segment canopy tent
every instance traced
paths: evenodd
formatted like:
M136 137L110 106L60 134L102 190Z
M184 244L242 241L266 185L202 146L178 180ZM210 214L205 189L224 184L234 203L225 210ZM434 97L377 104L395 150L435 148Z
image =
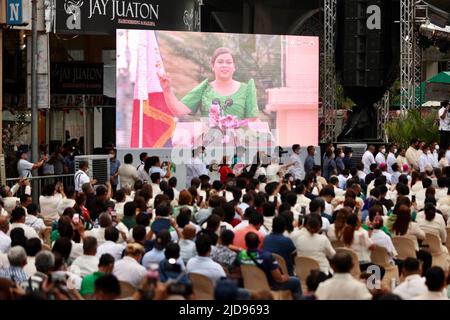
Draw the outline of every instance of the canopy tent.
M420 101L420 105L424 107L439 106L442 99L438 98L442 90L450 90L450 72L445 71L439 73L431 78L423 82L417 87L416 92L416 98ZM400 103L399 99L390 106L394 109L400 107Z

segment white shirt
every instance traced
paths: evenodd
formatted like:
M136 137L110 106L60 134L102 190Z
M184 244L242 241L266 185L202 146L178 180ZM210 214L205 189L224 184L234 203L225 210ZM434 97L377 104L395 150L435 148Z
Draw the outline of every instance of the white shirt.
M439 168L439 157L438 159L439 155L438 153L435 149L432 153L432 157L431 159L433 164L433 168Z
M133 258L126 255L124 258L114 263L113 275L116 276L119 281L127 282L131 284L134 288L139 288L143 279L147 274L147 270L141 265Z
M160 175L161 179L166 176L167 172L161 168L160 167L152 166L149 170L149 176L150 176L154 173L160 173Z
M379 165L382 163L386 163L386 159L384 154L380 152L378 152L375 158L376 163Z
M10 233L13 229L18 228L22 228L24 231L25 236L27 239L38 238L40 237L38 235L34 228L28 226L23 223L12 223L10 226L8 233L9 236L10 234Z
M59 193L55 193L55 195L51 196L40 196L39 198L40 210L41 215L46 219L58 220L60 216L57 209L59 205L63 198L61 194Z
M279 180L279 178L278 173L280 169L281 166L278 164L271 164L266 168L267 176L267 183L280 181Z
M382 174L382 175L386 177L386 180L388 184L391 184L392 182L392 174L388 173L390 172L383 171Z
M335 196L344 196L346 192L346 191L342 189L335 186L333 186L335 194Z
M85 255L83 254L75 259L71 265L70 268L70 272L71 272L80 276L81 277L85 277L85 276L93 273L94 272L98 271L98 269L99 259L95 256Z
M392 166L393 164L397 162L397 160L395 156L392 152L389 152L388 157L387 155L387 160L388 172L392 174L393 173Z
M186 185L189 186L191 185L191 181L193 178L197 178L201 176L202 175L208 175L208 171L206 167L206 164L198 157L194 157L196 158L192 158L188 164L186 164Z
M295 208L298 206L299 209L296 210L300 212L302 210L300 210L302 206L305 207L306 207L306 213L309 213L309 205L311 201L311 199L310 199L303 194L298 194L297 196L297 200Z
M186 265L189 260L197 255L196 247L195 242L191 240L181 239L178 244L179 244L180 248L180 257Z
M135 182L139 179L138 172L135 167L130 164L122 164L119 168L118 170L121 188L122 188L126 187L124 186L133 187Z
M23 270L27 275L29 277L33 276L36 273L37 269L36 271L35 261L35 257L27 257L27 263L23 268Z
M11 238L6 234L2 231L0 229L0 253L7 253L9 250L11 246Z
M446 117L443 119L441 119L441 117L444 113L446 109L445 107L441 107L439 110L438 115L439 113L439 130L448 131L450 131L450 114L448 111Z
M420 156L419 151L414 148L410 146L407 150L405 155L409 165L410 164L411 164L417 169L419 165L419 158Z
M80 192L82 192L82 185L90 182L90 178L87 174L87 173L81 170L79 170L75 173L74 177L74 181L75 191Z
M403 282L394 289L393 293L398 295L404 300L410 300L415 298L428 292L428 288L425 284L426 279L418 274L414 274L406 277Z
M397 256L397 252L394 246L390 237L383 231L378 229L374 229L371 236L372 243L380 247L384 247L392 258L396 256Z
M31 178L32 176L32 168L34 164L26 160L22 159L20 159L17 164L17 168L19 176L19 178L28 177L26 178Z
M261 166L259 167L258 167L255 173L255 176L254 176L257 180L257 178L262 175L266 176L267 175L266 172L266 168L265 168Z
M100 259L102 255L107 253L113 256L115 260L115 261L119 261L122 257L122 254L125 248L125 246L120 244L115 243L112 241L105 241L104 243L99 246L98 246L96 255L98 259Z
M370 165L374 163L376 163L373 155L368 149L363 155L362 159L361 161L364 166L364 173L369 174L370 172Z
M355 230L354 234L353 241L350 247L352 249L357 253L359 261L362 262L370 262L371 260L371 254L369 249L368 248L373 244L371 238L370 240L369 235L367 231L362 228L357 229L359 230Z
M69 258L70 263L72 263L78 257L83 255L83 244L81 243L76 243L75 241L71 240L72 246Z
M223 277L226 277L223 267L219 264L213 261L210 257L205 257L197 256L190 259L187 264L186 269L186 273L198 273L203 275L211 279L215 283Z
M419 168L420 172L425 172L425 169L427 165L428 165L432 166L433 164L434 163L430 162L430 158L425 154L422 154L419 158Z
M414 298L413 300L449 300L447 296L442 292L434 292L427 290L427 292Z
M445 222L441 215L440 214L436 214L435 218L431 221L429 221L423 218L419 217L419 213L418 212L416 219L417 222L420 228L421 229L426 233L430 233L434 234L440 238L441 239L441 243L445 243L446 241L447 236ZM423 216L424 216L423 212L421 212Z
M56 210L61 215L63 214L65 209L68 208L73 208L76 203L75 199L63 198L59 203Z
M100 227L98 228L94 228L88 231L86 231L86 236L90 236L96 238L98 246L102 245L105 241L105 228Z
M143 182L150 182L150 177L148 173L145 169L144 165L141 165L137 171L138 173L138 179L142 181Z
M299 154L293 153L290 157L290 162L295 164L292 166L291 166L288 172L292 174L293 175L295 180L299 179L301 180L303 179L305 174L304 171L304 166L302 163L301 158Z
M315 259L319 264L321 271L327 274L332 273L332 269L328 260L332 258L336 252L333 248L329 240L325 235L317 234L312 234L309 232L304 232L299 235L296 239L294 243L297 249L297 255L309 257Z
M355 279L351 274L347 273L343 274L341 273L335 273L333 277L329 279L324 282L320 283L315 293L316 297L320 300L370 300L372 297L365 284Z
M159 184L153 183L151 183L153 194L153 200L157 195L162 194L162 192L160 188ZM153 206L153 201L152 204Z
M10 215L13 209L14 210L19 203L20 203L20 199L16 197L7 197L3 198L4 206L4 208Z
M35 229L37 233L39 233L46 228L44 221L40 218L37 218L37 217L27 213L25 223L26 225Z

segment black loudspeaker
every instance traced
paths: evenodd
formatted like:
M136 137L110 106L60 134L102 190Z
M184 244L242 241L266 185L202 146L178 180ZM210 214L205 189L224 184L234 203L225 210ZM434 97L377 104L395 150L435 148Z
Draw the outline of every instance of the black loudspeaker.
M389 21L385 6L385 2L381 0L345 0L343 3L343 20L341 34L343 40L342 49L342 67L343 71L342 78L342 85L350 87L379 87L384 85L384 76L389 66L386 62L388 53L386 49L386 37L391 37L387 32L391 29L387 27ZM380 24L380 28L368 28L368 20L373 16L379 14L367 9L374 4L380 14L376 18Z

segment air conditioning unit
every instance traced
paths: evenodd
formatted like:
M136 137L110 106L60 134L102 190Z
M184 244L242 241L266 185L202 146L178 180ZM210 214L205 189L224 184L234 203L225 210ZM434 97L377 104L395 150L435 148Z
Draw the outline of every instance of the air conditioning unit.
M110 159L109 155L83 155L79 156L75 156L75 173L79 168L79 164L83 161L87 161L89 169L87 173L91 179L96 179L98 184L104 184L110 180Z

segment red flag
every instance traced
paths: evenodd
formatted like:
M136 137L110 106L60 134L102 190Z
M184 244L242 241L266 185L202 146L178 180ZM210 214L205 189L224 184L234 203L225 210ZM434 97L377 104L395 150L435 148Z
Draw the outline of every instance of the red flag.
M172 113L166 104L157 73L164 73L162 61L156 36L154 31L134 31L139 33L137 61L137 67L133 105L132 128L130 146L132 148L147 148L151 147L158 148L171 146L171 138L175 129L175 122Z

